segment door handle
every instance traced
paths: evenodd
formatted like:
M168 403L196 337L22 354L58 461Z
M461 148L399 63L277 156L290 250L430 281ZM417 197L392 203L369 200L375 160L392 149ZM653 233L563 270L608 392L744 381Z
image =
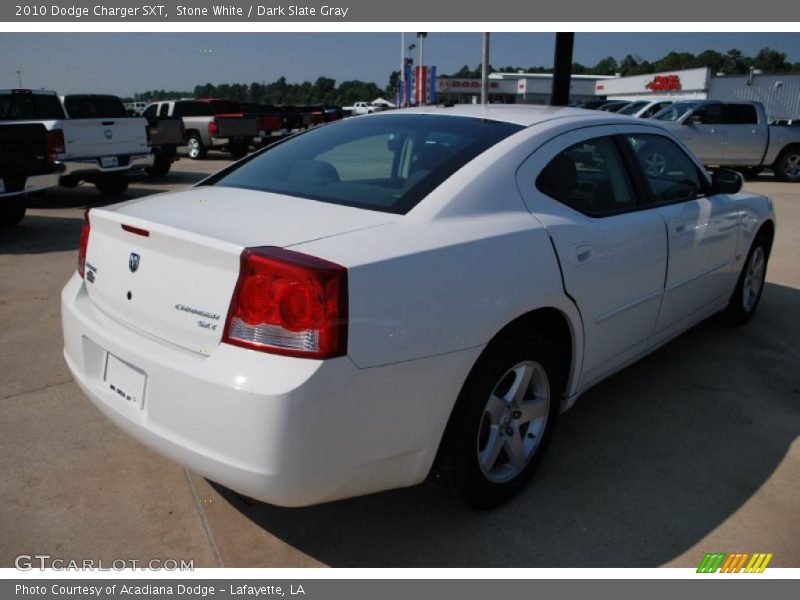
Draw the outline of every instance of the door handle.
M588 243L579 243L571 245L570 249L570 258L572 263L576 265L584 264L590 261L592 257L592 245Z

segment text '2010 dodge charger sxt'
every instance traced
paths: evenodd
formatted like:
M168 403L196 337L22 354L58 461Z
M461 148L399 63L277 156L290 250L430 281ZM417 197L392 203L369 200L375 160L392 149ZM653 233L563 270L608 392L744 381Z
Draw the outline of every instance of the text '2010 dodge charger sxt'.
M505 501L526 483L541 460L558 417L582 392L715 312L738 324L750 319L760 298L774 233L774 213L769 198L741 192L742 178L732 171L707 172L677 139L658 125L611 114L564 108L495 105L412 109L355 118L313 129L248 157L187 190L138 199L88 212L81 237L78 271L62 291L65 358L81 389L112 421L145 444L202 475L249 496L278 505L300 506L416 484L431 476L472 507L490 507Z

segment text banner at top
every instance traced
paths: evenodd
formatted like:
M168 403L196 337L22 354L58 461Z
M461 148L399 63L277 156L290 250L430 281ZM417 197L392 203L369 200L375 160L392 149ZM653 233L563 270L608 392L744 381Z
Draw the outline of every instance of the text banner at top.
M223 2L208 0L147 0L143 1L53 0L46 2L16 3L0 2L0 22L74 22L78 21L111 22L369 22L615 22L783 22L800 21L800 5L792 0L761 0L757 3L743 0L671 0L668 11L665 6L633 0L607 0L603 2L580 0L559 3L540 0L494 0L490 2L410 0L399 2L379 2L375 0L334 0L330 3L260 3L247 0L230 0Z

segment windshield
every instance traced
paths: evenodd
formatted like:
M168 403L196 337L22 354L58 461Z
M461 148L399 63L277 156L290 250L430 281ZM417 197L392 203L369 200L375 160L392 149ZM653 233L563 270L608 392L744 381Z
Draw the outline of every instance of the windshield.
M627 105L618 111L618 114L627 115L632 115L640 110L649 103L646 101L641 101L639 102L634 102Z
M65 117L60 101L55 95L47 94L13 93L9 94L0 94L0 121L9 120L48 120L61 119Z
M119 98L111 96L66 96L64 99L64 106L70 118L80 119L81 118L120 118L128 116L126 109Z
M657 113L651 118L664 121L676 121L682 117L686 112L697 106L697 102L677 102Z
M272 146L242 163L207 180L205 184L273 192L332 203L401 214L405 214L450 175L491 146L522 129L520 125L473 118L415 114L346 119L315 129Z

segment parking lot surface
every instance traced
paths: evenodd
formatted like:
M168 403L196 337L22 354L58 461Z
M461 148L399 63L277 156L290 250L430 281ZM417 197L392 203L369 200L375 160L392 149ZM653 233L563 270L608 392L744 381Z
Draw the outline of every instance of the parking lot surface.
M755 318L743 328L727 328L712 319L591 390L561 420L549 452L533 483L508 505L488 513L462 508L427 485L304 509L282 509L244 499L189 472L138 444L106 420L72 382L62 356L59 292L76 267L78 241L84 208L108 203L89 185L52 191L32 200L28 215L17 229L0 232L0 509L0 567L11 567L18 554L46 554L67 560L192 559L195 567L381 566L602 567L697 566L705 552L773 552L772 566L800 567L800 225L800 185L776 183L769 174L747 183L745 188L774 198L779 223L762 303ZM124 200L187 186L230 163L226 160L182 161L162 180L141 179L132 182Z

